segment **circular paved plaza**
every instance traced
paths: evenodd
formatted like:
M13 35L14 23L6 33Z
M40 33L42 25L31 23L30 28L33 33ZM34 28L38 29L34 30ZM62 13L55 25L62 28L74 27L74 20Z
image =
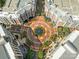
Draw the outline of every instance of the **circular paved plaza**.
M52 32L52 28L48 23L44 21L46 19L42 16L39 16L35 18L36 20L35 21L31 21L30 26L35 34L42 43L51 36ZM40 29L39 30L39 28L40 28Z

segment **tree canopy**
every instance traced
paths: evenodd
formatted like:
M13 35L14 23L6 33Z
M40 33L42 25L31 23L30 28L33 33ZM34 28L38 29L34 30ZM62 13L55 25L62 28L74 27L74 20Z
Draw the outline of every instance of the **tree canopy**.
M65 36L69 34L70 34L71 31L70 30L68 27L64 27L60 26L56 29L58 30L58 35L61 36Z
M0 0L0 8L2 8L5 4L6 0Z
M39 50L37 54L38 55L38 59L43 59L44 54L42 50Z
M35 53L32 49L28 49L28 53L26 54L26 58L24 59L33 59L35 54Z

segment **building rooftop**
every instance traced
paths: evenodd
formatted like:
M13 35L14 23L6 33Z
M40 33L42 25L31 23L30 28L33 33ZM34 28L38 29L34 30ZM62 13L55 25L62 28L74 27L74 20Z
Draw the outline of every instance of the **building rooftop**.
M23 7L29 3L31 3L32 0L19 0L20 2L18 8L22 8Z
M71 47L72 45L67 47L67 46L65 47L65 46L59 46L58 49L54 53L52 58L49 59L75 59L77 55L77 53L75 54L74 53L71 53L74 52L75 47L74 49ZM70 50L72 50L72 52ZM69 49L71 49L69 50ZM66 45L66 44L65 44Z
M49 59L74 59L78 58L79 50L79 31L76 30L72 32L66 39L67 40L64 44L59 46L55 52L54 50L54 53L52 57Z
M54 3L61 9L65 11L67 11L72 14L79 15L79 0L54 0Z
M0 59L9 59L8 54L6 52L5 48L2 46L0 46Z
M5 34L1 25L0 26L0 36L5 36Z
M3 11L8 12L12 12L17 11L17 10L22 8L26 5L32 1L33 0L6 0L6 3L4 7L3 6Z
M18 51L16 47L16 53L13 49L15 49L15 48L13 48L11 44L9 42L3 45L0 45L0 59L16 59L17 56L22 56L20 51L19 50ZM18 54L18 52L19 52L19 53ZM15 55L16 55L16 56L15 57Z
M17 9L17 7L19 0L6 0L6 3L4 7L3 6L3 11L10 12L8 11L13 11Z
M27 28L27 35L29 39L30 40L34 42L35 45L36 43L36 46L40 46L41 44L41 43L37 37L36 38L34 34L33 36L33 32L31 28Z

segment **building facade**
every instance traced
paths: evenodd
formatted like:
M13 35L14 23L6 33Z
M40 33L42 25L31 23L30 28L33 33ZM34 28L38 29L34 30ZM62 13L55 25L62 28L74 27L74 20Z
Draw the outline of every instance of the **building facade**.
M0 24L0 52L1 50L0 57L2 59L23 59L23 55L20 50L16 42L14 42L14 36L7 30L2 26ZM15 43L16 43L16 44L15 45Z
M79 40L78 42L79 38L79 31L76 30L74 31L68 35L65 39L65 41L60 44L54 51L52 49L48 55L49 56L45 59L78 59L79 57L78 58L79 54L79 44L78 46Z
M6 3L6 5L4 6L2 11L0 11L0 23L9 24L22 24L26 21L30 21L28 20L34 17L35 17L36 7L36 3L35 5L36 0L31 0L25 1L27 0L21 1L23 0L16 0L18 1L14 0L9 1L11 0L7 0ZM14 2L14 3L13 4L13 2Z

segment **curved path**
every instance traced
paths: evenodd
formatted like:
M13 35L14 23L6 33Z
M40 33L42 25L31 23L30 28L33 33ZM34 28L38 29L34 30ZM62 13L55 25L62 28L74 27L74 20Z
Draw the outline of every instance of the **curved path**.
M38 38L42 43L51 36L52 32L52 29L50 25L44 21L40 20L36 20L38 21L33 21L30 26L32 28L33 32L35 28L39 26L43 27L45 30L45 34L41 36L38 37Z

